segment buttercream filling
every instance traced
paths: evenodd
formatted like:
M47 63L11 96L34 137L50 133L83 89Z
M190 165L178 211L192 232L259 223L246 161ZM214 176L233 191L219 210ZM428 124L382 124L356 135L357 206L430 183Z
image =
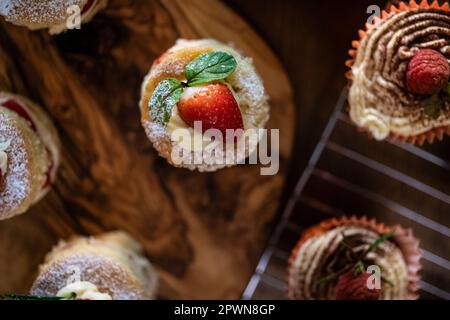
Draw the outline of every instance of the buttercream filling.
M405 77L409 62L417 50L425 48L437 50L450 60L450 13L441 10L429 9L420 9L412 11L396 13L384 19L368 32L360 44L355 62L352 71L352 84L349 95L350 109L350 116L355 123L371 132L376 139L381 140L387 138L392 133L403 136L412 136L425 133L435 128L450 126L450 104L447 100L443 104L440 116L435 119L426 114L422 103L426 97L410 94L407 89Z
M96 286L90 282L84 281L79 281L77 282L71 283L59 290L56 296L61 298L81 300L112 300L112 298L109 294L100 292Z
M9 110L15 112L19 116L25 120L29 124L31 129L37 134L39 138L42 138L40 131L37 127L35 122L32 118L31 114L27 108L16 101L12 100L8 100L1 103L1 106ZM49 156L49 163L47 172L45 173L46 179L42 188L44 190L50 186L52 182L52 172L54 168L55 163L54 156L49 146L45 145L45 149ZM7 173L2 170L2 174L4 175ZM43 141L43 139L40 140ZM7 162L7 156L6 159Z
M0 141L0 190L2 189L3 179L4 176L6 175L8 166L8 156L6 152L7 149L10 145L10 141L8 140L4 141Z
M363 252L378 239L380 235L367 229L359 227L349 227L345 226L333 229L321 235L310 238L300 248L292 262L289 274L289 286L291 295L298 299L335 299L335 287L337 279L326 282L320 281L329 275L339 271L343 266L344 257L341 249L344 234L346 241L350 241L355 244L355 252ZM382 283L382 299L393 300L406 298L408 293L408 269L401 250L393 243L389 241L385 241L374 251L368 254L364 262L366 266L375 265L380 267L383 278L388 280L390 284Z

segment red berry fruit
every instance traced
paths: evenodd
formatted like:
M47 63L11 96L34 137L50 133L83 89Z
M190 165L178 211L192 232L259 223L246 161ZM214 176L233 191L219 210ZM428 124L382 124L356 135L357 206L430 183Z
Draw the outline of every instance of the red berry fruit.
M225 140L227 129L231 129L236 130L244 128L242 116L237 102L233 94L227 85L218 83L186 88L178 104L178 109L181 117L189 126L193 127L195 121L201 121L203 133L209 129L217 129L221 131Z
M381 289L368 289L367 281L371 275L365 272L355 275L353 271L350 271L339 277L337 284L335 288L336 300L379 300L381 293Z
M410 61L407 72L407 87L410 92L414 94L425 95L431 95L437 93L447 85L450 77L450 67L447 58L439 52L431 49L423 49L418 51Z

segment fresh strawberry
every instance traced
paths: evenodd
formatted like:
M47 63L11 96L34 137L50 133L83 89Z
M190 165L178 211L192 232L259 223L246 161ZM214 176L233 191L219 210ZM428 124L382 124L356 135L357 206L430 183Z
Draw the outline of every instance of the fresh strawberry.
M227 85L219 83L214 83L201 86L186 88L178 104L178 107L181 118L189 125L193 127L195 121L201 121L203 133L209 129L216 129L220 130L225 138L227 129L244 129L243 121L239 106L229 87Z
M353 269L345 274L339 277L338 281L335 288L336 296L336 300L378 300L381 294L381 290L377 289L369 289L367 284L370 274L364 272L355 276Z

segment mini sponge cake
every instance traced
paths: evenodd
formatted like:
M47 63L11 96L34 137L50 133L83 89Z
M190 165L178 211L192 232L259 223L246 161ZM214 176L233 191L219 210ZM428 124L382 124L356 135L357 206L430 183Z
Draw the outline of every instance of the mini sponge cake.
M32 30L43 29L49 29L50 34L58 34L67 30L67 19L73 13L67 10L73 6L79 6L81 15L81 23L85 23L91 20L96 13L107 5L107 0L0 0L0 14L8 21L14 24L27 27Z
M54 181L60 160L60 143L57 131L47 114L38 106L25 97L5 92L0 92L0 220L6 219L24 213L34 204L41 199L49 192Z
M176 44L155 61L143 83L140 106L142 124L149 138L160 155L168 160L172 165L202 172L210 172L241 163L250 154L254 151L257 146L246 146L246 150L236 150L235 163L216 163L205 161L201 163L174 163L173 154L186 151L191 153L190 158L195 159L199 157L205 157L201 150L193 149L179 143L172 138L171 133L178 129L188 130L194 136L192 125L188 124L181 113L180 105L183 101L183 95L179 103L172 110L171 116L166 126L161 125L152 117L150 104L153 94L159 83L165 79L174 78L180 81L185 81L186 66L196 59L208 53L221 52L232 56L236 62L235 71L220 83L214 87L219 94L217 101L213 101L212 106L204 107L198 107L200 118L203 111L208 112L218 105L227 106L224 102L225 98L220 93L226 85L236 101L240 112L239 118L242 117L242 128L245 132L250 129L256 130L264 128L269 118L270 108L267 95L261 78L254 67L252 59L244 56L236 49L213 39L188 40L180 39ZM192 88L184 89L184 97L188 96Z
M52 297L68 292L77 293L77 298L93 300L147 300L155 298L157 283L157 274L148 260L144 257L141 245L125 232L117 231L108 233L95 237L75 237L67 242L62 241L47 255L31 290L32 295ZM88 296L85 291L91 291Z

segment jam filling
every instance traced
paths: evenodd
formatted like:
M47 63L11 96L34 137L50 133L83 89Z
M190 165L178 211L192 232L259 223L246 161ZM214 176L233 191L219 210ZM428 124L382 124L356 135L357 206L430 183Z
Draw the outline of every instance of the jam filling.
M3 191L4 181L3 173L1 169L0 170L0 192L1 192Z
M36 134L38 134L37 129L35 124L32 120L28 113L21 105L16 102L12 100L8 100L2 104L2 106L14 112L27 121L32 129ZM46 150L49 156L49 165L48 169L46 173L46 180L42 188L43 190L51 185L51 173L54 166L54 165L50 150L46 147Z
M14 101L10 100L9 100L4 103L3 102L3 107L4 107L12 111L13 111L21 117L25 119L30 125L33 131L37 132L36 126L35 125L31 118L28 114L26 110L21 106Z
M96 0L88 0L88 1L84 6L81 12L81 14L83 14L89 11L92 7Z

